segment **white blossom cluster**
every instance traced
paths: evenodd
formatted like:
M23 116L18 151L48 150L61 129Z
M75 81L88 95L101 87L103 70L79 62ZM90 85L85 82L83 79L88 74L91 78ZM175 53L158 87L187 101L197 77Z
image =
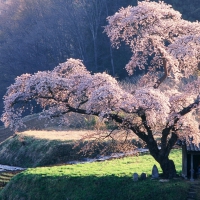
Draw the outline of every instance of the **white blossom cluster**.
M136 68L143 69L148 66L149 74L163 67L163 58L167 63L167 70L170 71L174 78L181 78L183 71L187 77L193 71L199 61L200 53L199 49L200 27L199 22L190 22L182 19L181 14L170 6L162 2L156 3L158 2L141 1L143 2L138 2L138 6L132 7L122 8L112 16L107 18L109 24L105 27L105 31L110 39L113 46L119 47L122 40L128 45L129 45L133 54L129 62L126 66L126 68L129 74L133 74ZM149 60L150 56L152 60Z
M159 89L155 89L151 87L138 87L133 94L122 89L116 80L106 73L97 73L93 75L88 72L83 64L80 60L68 59L67 62L61 64L52 71L40 72L33 74L35 75L25 74L16 78L15 83L9 87L7 93L4 98L5 107L5 111L2 117L2 121L8 126L15 129L22 125L21 117L27 103L31 103L30 100L35 100L44 110L42 114L47 117L52 116L63 115L69 111L74 112L97 115L103 118L109 118L112 114L123 115L122 119L127 120L126 113L129 119L131 115L136 115L140 116L140 110L145 113L147 120L147 124L153 129L157 130L161 125L165 125L177 117L183 106L186 106L194 102L194 98L191 96L187 97L188 92L182 93L176 91L171 93L167 89L167 92L163 92ZM134 121L130 122L130 126L134 125ZM19 107L18 104L22 104Z
M74 112L79 109L83 109L86 114L97 114L102 117L107 116L113 112L118 113L124 111L128 113L136 112L139 107L146 109L150 108L158 112L163 110L158 102L159 95L155 92L151 92L151 89L144 89L136 92L135 96L123 90L118 84L116 80L106 73L99 73L92 75L88 72L80 60L69 59L67 62L61 64L52 71L40 72L33 74L35 75L25 74L16 78L15 83L9 87L7 93L4 98L5 110L2 119L6 126L10 126L12 128L16 127L17 128L22 125L21 116L26 104L30 102L33 99L44 108L45 115L53 116L57 114L61 115L66 113L71 108L75 109ZM22 103L21 107L16 105ZM147 93L152 93L152 95Z

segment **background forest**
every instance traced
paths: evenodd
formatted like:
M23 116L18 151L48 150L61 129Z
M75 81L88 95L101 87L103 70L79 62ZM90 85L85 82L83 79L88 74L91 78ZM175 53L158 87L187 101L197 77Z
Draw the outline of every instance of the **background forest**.
M119 8L137 4L137 0L16 0L1 0L0 5L0 87L0 99L2 99L7 87L14 82L14 78L24 73L34 73L38 71L51 70L60 63L64 62L71 57L81 59L87 68L93 72L100 72L104 71L120 79L123 79L128 75L124 68L131 55L130 49L126 46L123 46L119 49L112 49L109 39L105 33L103 33L104 27L107 23L106 20L107 16L113 15ZM200 20L200 0L164 0L164 2L172 5L174 9L180 11L185 19L192 21ZM3 100L0 100L0 114L2 113L3 105Z

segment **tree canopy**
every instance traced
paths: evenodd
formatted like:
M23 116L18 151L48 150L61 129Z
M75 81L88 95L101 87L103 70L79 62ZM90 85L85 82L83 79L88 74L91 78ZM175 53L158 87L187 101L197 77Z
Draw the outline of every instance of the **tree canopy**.
M106 24L106 17L114 14L121 6L126 7L129 5L136 5L137 0L80 0L76 1L70 0L22 0L18 1L12 0L4 0L0 2L0 56L0 98L2 99L7 87L12 83L15 77L23 73L34 73L38 71L51 70L60 63L65 62L68 57L78 58L82 60L89 71L98 72L106 71L114 76L123 79L128 76L124 67L130 57L131 53L129 48L123 45L117 50L111 48L109 40L105 33L103 33L103 28ZM200 20L199 4L199 0L164 0L165 3L169 3L177 10L183 14L183 18L191 21ZM0 100L0 113L2 113L4 103Z
M135 89L131 91L127 91L118 83L116 79L105 73L99 73L93 74L89 72L81 61L72 58L61 64L56 67L51 71L38 72L34 74L24 74L16 78L15 83L9 87L4 98L4 112L2 119L5 125L15 129L23 124L21 118L27 104L32 103L34 99L43 109L42 115L49 118L59 116L63 117L62 120L66 123L65 114L71 112L98 116L107 121L112 120L116 122L121 129L131 130L134 133L147 144L151 154L160 164L165 177L169 178L175 176L176 171L173 161L169 160L168 156L177 139L185 139L192 134L197 145L199 142L199 136L198 123L195 117L195 113L199 106L200 99L199 94L200 82L198 78L190 80L187 84L183 84L181 80L190 76L194 75L194 71L198 69L198 64L200 61L200 26L199 22L189 22L181 18L181 14L168 5L162 2L157 3L153 2L144 1L139 3L138 6L132 7L122 8L112 16L108 18L108 25L104 28L111 40L112 44L118 46L123 41L130 46L133 54L130 61L125 68L131 75L137 67L142 70L147 69L147 74L142 77ZM158 143L155 136L158 132L162 141ZM165 79L170 79L171 84L161 84Z
M181 14L173 9L172 6L168 5L163 2L158 3L154 2L143 1L138 3L138 6L132 7L122 8L112 16L108 18L109 25L105 29L113 45L118 47L123 40L128 45L129 45L132 51L132 56L129 62L126 66L127 73L132 74L136 68L143 69L148 68L149 76L154 77L159 76L160 69L164 71L164 75L159 78L154 86L158 87L161 82L169 75L179 78L180 76L189 77L194 71L199 62L199 37L200 29L199 22L190 22L181 18Z

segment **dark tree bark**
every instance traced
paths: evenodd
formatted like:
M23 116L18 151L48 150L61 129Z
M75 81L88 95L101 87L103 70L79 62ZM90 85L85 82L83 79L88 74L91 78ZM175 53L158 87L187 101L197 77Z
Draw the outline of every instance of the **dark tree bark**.
M170 179L176 176L176 169L173 161L169 159L169 154L171 150L175 144L178 138L177 134L174 128L174 126L168 126L168 123L166 126L162 131L161 134L161 142L160 147L159 149L158 144L154 138L153 133L151 127L147 125L147 121L145 113L144 112L140 114L141 120L142 118L142 123L145 129L146 129L146 133L142 132L138 129L134 127L132 127L132 131L147 144L148 150L149 148L150 153L159 164L163 172L163 177L169 179ZM176 123L178 121L175 121L175 125Z
M174 162L167 157L169 156L165 157L162 159L161 159L159 163L163 172L163 176L164 178L168 178L170 179L175 177L176 175L176 170Z
M163 172L163 178L170 179L175 177L176 175L176 170L175 165L173 161L169 159L169 155L170 151L172 148L163 150L162 148L160 149L158 149L158 146L155 140L153 141L155 142L147 142L147 145L149 149L150 153L154 158L160 165L161 168Z

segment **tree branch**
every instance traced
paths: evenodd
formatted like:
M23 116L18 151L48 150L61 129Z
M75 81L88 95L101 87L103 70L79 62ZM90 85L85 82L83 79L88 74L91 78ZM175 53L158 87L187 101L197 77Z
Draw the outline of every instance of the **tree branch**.
M167 146L167 138L170 133L171 128L167 127L168 128L163 129L161 139L161 152L165 151L165 150Z
M176 116L174 120L174 124L176 124L180 118L179 116L178 118L179 115L182 116L186 115L188 113L198 106L200 102L200 95L198 95L197 99L193 102L195 103L193 103L181 110L178 114L178 116Z
M154 87L156 90L159 86L167 77L168 76L171 69L169 68L168 70L167 66L167 62L165 58L163 56L162 58L163 62L164 74L160 79L158 79L154 86ZM163 55L162 53L161 55Z
M168 142L165 153L165 156L168 156L172 148L175 144L178 138L178 137L174 128L173 129L173 130L171 134L171 136Z

